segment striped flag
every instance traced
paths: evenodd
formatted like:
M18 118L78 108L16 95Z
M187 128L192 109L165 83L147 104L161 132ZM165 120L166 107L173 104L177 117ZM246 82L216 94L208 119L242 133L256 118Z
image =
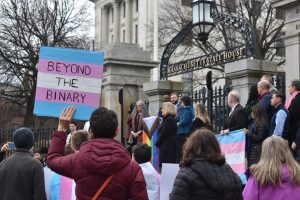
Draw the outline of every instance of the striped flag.
M152 150L152 163L153 167L157 170L159 166L159 150L160 149L156 148L155 144L158 138L158 133L159 117L157 116L150 116L152 117L144 118L143 119L143 126L142 143L144 143L150 146Z
M52 171L47 167L44 168L45 182L45 188L47 196L47 200L76 200L75 191L75 185L76 187L74 180L60 175Z
M245 160L245 152L246 138L245 133L243 129L239 130L238 130L230 132L226 135L221 135L223 134L216 135L216 137L220 145L221 150L224 155L225 155L226 161L231 167L235 173L236 172L239 175L244 185L246 182L246 177L244 173L246 169Z

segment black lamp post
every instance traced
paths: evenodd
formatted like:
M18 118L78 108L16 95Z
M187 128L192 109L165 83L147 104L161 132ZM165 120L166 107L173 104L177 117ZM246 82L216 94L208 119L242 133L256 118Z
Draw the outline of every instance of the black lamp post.
M195 30L197 35L197 39L198 39L204 43L207 41L209 34L215 26L214 21L214 20L211 16L212 11L215 7L215 1L213 0L193 0L192 7L192 11L193 19L192 21L194 30Z

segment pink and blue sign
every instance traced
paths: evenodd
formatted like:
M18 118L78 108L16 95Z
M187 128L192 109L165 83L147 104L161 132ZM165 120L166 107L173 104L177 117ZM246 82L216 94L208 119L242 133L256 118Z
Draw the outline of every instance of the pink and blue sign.
M103 68L104 54L101 52L89 51L73 49L46 47L41 47L39 56L38 71L36 94L35 101L34 114L38 116L58 117L64 108L71 105L75 105L76 109L73 119L81 120L89 120L91 113L100 106L101 89L103 74Z

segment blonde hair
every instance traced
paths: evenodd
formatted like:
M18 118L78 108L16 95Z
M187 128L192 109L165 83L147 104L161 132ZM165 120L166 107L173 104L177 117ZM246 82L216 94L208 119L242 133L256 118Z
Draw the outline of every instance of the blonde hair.
M207 112L203 103L198 103L196 106L196 117L200 119L205 123L209 123L210 125L210 120Z
M256 164L251 167L251 172L253 175L254 179L258 182L260 186L265 186L269 184L276 186L280 186L281 184L282 164L286 164L288 169L290 178L290 182L295 185L300 185L300 167L298 163L294 159L288 145L288 142L280 137L276 136L271 136L264 141L262 147L262 151L260 161Z
M165 109L166 113L170 115L176 116L176 112L177 114L175 106L170 102L165 102L162 104L162 108Z

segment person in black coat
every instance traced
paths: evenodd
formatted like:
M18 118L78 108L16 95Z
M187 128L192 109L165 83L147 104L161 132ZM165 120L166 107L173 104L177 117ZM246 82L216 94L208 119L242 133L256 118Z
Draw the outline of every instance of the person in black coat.
M175 179L172 191L170 195L170 200L197 200L201 199L226 200L242 200L242 182L238 175L233 171L229 165L225 163L225 157L221 153L219 144L214 134L207 129L198 129L189 137L184 146L183 159L180 164L181 168Z
M223 125L223 129L221 132L221 134L226 134L231 131L247 128L248 124L248 120L247 115L245 111L241 105L239 103L240 99L239 97L239 93L235 91L231 91L228 95L228 105L231 109L231 110L228 117Z
M163 162L164 163L176 163L176 145L177 127L177 123L175 118L176 114L176 109L174 105L173 104L169 102L165 102L162 106L162 115L164 116L163 121L158 131L159 131L159 136L155 144L159 149L159 167L161 167Z
M300 160L300 109L300 80L294 80L288 85L288 90L291 96L290 97L287 102L286 101L285 107L289 112L289 120L288 124L289 124L288 134L288 138L289 144L294 152Z
M211 123L207 112L203 103L198 103L196 106L196 117L193 122L191 130L190 134L191 133L198 129L203 128L211 129Z
M247 156L248 162L248 167L258 162L260 158L261 154L261 149L263 141L267 138L269 134L268 125L268 120L265 109L261 106L259 105L255 105L252 110L254 122L254 127L253 132L251 132L247 129L245 129L245 132L249 138L251 142L250 151Z

